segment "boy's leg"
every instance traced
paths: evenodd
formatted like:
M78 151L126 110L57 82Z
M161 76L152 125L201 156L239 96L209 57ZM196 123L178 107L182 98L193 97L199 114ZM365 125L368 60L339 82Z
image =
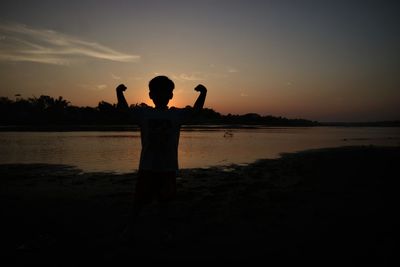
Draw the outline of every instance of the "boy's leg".
M132 208L129 214L127 223L126 227L123 232L123 239L129 240L134 238L134 234L138 219L145 205L146 205L152 201L154 197L154 192L152 192L153 182L150 176L147 172L143 171L139 171L138 178L135 189L133 203Z
M127 224L122 234L124 239L130 240L134 238L134 234L138 218L143 208L143 207L135 203L134 203L132 208L128 216L128 219Z
M168 202L164 203L158 203L158 210L160 230L159 235L160 233L160 241L162 245L167 245L171 243L175 234L175 226L173 220L173 218L171 218L171 214L173 210L173 202Z
M160 184L158 195L158 211L160 227L160 240L163 244L168 243L172 240L174 231L174 227L173 223L171 219L171 215L173 212L174 204L176 196L176 172L164 172L159 174Z

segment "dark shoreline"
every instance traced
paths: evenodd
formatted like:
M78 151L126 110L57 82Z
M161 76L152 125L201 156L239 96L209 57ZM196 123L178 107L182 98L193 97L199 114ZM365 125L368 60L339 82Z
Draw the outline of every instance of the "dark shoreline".
M120 260L141 261L211 261L269 262L276 260L295 262L317 262L324 265L334 262L339 263L359 264L366 263L384 266L397 256L394 233L397 228L397 179L399 172L400 147L359 146L320 149L286 154L277 159L259 160L247 166L214 167L206 169L182 169L178 181L178 198L170 219L176 226L175 240L166 247L160 247L157 241L157 216L153 206L143 214L138 246L129 247L116 245L115 239L126 220L131 201L136 174L84 173L70 166L38 164L16 165L0 165L1 187L0 194L4 225L1 229L2 245L16 263L50 263L63 258L70 264L79 260L113 263Z
M386 128L395 127L400 127L400 123L321 123L318 125L270 125L248 124L208 124L186 125L182 127L182 131L191 131L193 130L208 131L226 129L257 129L280 128L302 128L325 127L388 127ZM139 127L135 125L0 125L0 132L55 132L90 131L139 131Z
M0 126L0 132L63 132L86 131L102 131L106 132L111 131L127 131L131 132L140 131L140 127L133 125L110 125L106 126L84 125L72 125L68 126ZM241 129L251 129L255 130L259 129L276 128L300 128L319 127L317 126L275 126L253 125L185 125L181 127L181 131L209 131Z

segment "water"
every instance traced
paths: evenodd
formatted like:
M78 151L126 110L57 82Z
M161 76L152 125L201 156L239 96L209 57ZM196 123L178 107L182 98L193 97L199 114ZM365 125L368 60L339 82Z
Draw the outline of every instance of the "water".
M309 149L350 145L371 145L396 146L400 145L400 128L356 127L314 127L310 128L273 128L251 129L223 129L182 131L179 150L179 160L181 168L188 168L207 167L216 165L243 164L249 163L262 158L275 158L285 152L294 152ZM140 132L0 132L0 164L17 163L40 163L73 165L87 172L108 171L124 173L137 170L140 153Z

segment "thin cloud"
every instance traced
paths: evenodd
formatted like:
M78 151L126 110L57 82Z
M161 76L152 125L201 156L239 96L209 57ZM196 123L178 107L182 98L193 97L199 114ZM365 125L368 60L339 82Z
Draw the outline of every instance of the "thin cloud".
M141 56L122 53L100 44L83 40L76 37L57 32L52 30L38 29L19 24L0 24L0 61L25 61L59 65L69 65L73 58L80 57L84 57L98 59L121 62L135 62L139 60Z
M229 72L227 73L235 73L239 72L236 68L230 67L229 67L227 71Z
M176 80L183 81L199 81L204 80L204 78L200 76L204 76L200 73L187 74L183 73L179 75L173 75L172 78Z
M96 86L98 90L103 90L107 88L107 85L103 84L98 85Z
M111 77L116 80L120 80L121 78L121 77L116 75L112 73L111 72Z
M93 91L100 91L105 90L108 86L105 84L77 84L75 85L83 89Z

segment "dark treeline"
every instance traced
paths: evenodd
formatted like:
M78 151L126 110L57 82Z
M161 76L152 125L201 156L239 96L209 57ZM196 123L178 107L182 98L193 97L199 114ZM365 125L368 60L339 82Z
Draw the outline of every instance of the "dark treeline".
M34 126L57 125L127 125L132 124L126 114L117 109L116 104L112 104L104 101L99 102L97 107L80 107L74 106L62 97L55 98L45 95L38 97L34 97L26 99L18 97L14 100L4 97L0 97L0 125L30 125ZM302 119L289 119L281 117L267 116L263 116L253 113L242 115L222 115L212 109L206 108L199 115L192 120L191 124L229 124L234 125L238 124L257 125L280 126L314 126L319 125L319 122ZM142 103L129 106L132 110L146 106L146 104Z

